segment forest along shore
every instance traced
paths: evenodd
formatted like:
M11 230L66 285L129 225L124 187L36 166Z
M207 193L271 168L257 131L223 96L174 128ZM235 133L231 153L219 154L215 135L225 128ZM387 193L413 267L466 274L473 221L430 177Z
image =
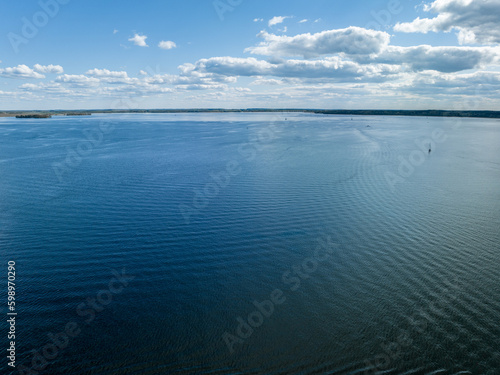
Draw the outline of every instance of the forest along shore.
M500 118L500 111L465 111L443 110L337 110L315 109L272 109L260 108L238 109L205 109L142 109L120 110L73 110L69 111L63 110L17 111L0 111L0 117L35 118L49 118L52 116L88 116L94 114L108 114L139 113L151 114L158 113L275 113L292 112L331 115L344 115L375 116L407 116L430 117L457 117L480 118Z

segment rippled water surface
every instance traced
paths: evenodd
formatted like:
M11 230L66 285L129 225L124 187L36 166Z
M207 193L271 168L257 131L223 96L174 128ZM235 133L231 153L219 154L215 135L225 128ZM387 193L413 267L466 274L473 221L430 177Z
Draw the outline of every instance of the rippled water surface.
M2 268L12 259L17 267L17 362L44 374L500 374L500 121L485 119L332 116L292 113L274 114L172 114L98 115L37 120L0 118L0 243ZM51 337L65 330L69 322L75 333L51 353ZM4 301L0 312L7 313Z

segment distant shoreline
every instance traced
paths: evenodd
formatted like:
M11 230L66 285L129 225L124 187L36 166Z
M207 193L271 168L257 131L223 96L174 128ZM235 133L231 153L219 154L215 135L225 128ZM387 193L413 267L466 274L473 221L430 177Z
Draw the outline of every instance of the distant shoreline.
M289 112L338 115L375 116L407 116L430 117L453 117L476 118L500 118L500 111L467 111L445 110L337 110L315 109L278 109L250 108L248 109L142 109L120 110L67 110L23 111L0 111L0 117L10 117L35 118L43 116L88 116L94 114L109 114L142 113L151 114L160 113L278 113Z

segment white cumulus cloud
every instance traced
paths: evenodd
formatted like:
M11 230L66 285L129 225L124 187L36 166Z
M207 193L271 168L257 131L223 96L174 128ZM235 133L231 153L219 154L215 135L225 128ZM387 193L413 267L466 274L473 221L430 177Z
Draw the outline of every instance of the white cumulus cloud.
M337 56L333 56L318 60L311 61L307 60L286 60L279 62L270 62L253 58L217 57L199 60L193 65L182 67L186 73L188 69L195 72L231 76L271 76L289 78L304 78L308 79L327 78L342 81L377 75L381 76L394 74L400 71L400 67L383 64L378 64L362 65L353 61L345 60Z
M332 54L343 52L349 54L366 54L377 53L390 42L390 37L389 33L378 31L365 29L357 27L349 27L344 29L339 29L329 30L313 34L307 33L294 36L279 36L263 31L257 35L265 40L257 46L245 49L245 52L249 52L255 54L271 56L303 56L307 58L317 57L321 55Z
M84 75L72 75L64 74L62 75L57 77L55 81L58 82L72 84L70 85L81 87L95 86L99 84L99 79L92 77L88 77Z
M285 19L290 18L292 18L289 16L276 16L274 17L268 21L268 26L271 27L275 25L283 23Z
M158 45L158 47L162 49L169 50L177 47L176 43L172 41L160 41Z
M143 35L140 35L136 33L134 36L134 37L128 39L128 41L130 41L134 43L136 45L142 47L148 47L147 43L146 42L147 36Z
M438 46L420 45L411 47L391 46L387 46L381 53L377 55L357 57L356 61L367 63L376 63L403 64L410 70L415 72L427 70L433 70L445 73L457 72L465 70L481 68L491 64L499 63L500 57L500 47L472 47L450 46Z
M458 39L460 44L496 44L500 43L500 0L437 0L423 7L425 11L437 14L435 18L417 18L411 22L403 23L397 23L394 27L395 31L410 33L426 33L430 31L435 32L443 31L448 32L454 30L458 31Z
M24 78L26 79L31 78L40 79L45 78L45 76L28 67L27 65L22 64L15 67L0 68L0 76L11 78Z
M59 65L52 65L52 64L45 66L39 64L35 64L33 68L37 72L41 73L58 74L62 74L64 71L63 67Z
M87 71L86 74L92 76L103 78L128 78L127 72L123 71L111 71L107 69L100 69L96 68Z

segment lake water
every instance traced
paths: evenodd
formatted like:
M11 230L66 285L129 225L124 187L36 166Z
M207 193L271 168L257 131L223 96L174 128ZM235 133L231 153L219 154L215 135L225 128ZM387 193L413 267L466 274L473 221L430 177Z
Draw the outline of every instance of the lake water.
M222 114L136 114L40 119L0 118L0 240L2 275L7 276L7 261L16 261L16 373L26 367L45 374L500 374L500 121L487 119L332 116L294 113ZM2 350L8 349L6 282L2 282ZM3 355L2 370L9 368Z

